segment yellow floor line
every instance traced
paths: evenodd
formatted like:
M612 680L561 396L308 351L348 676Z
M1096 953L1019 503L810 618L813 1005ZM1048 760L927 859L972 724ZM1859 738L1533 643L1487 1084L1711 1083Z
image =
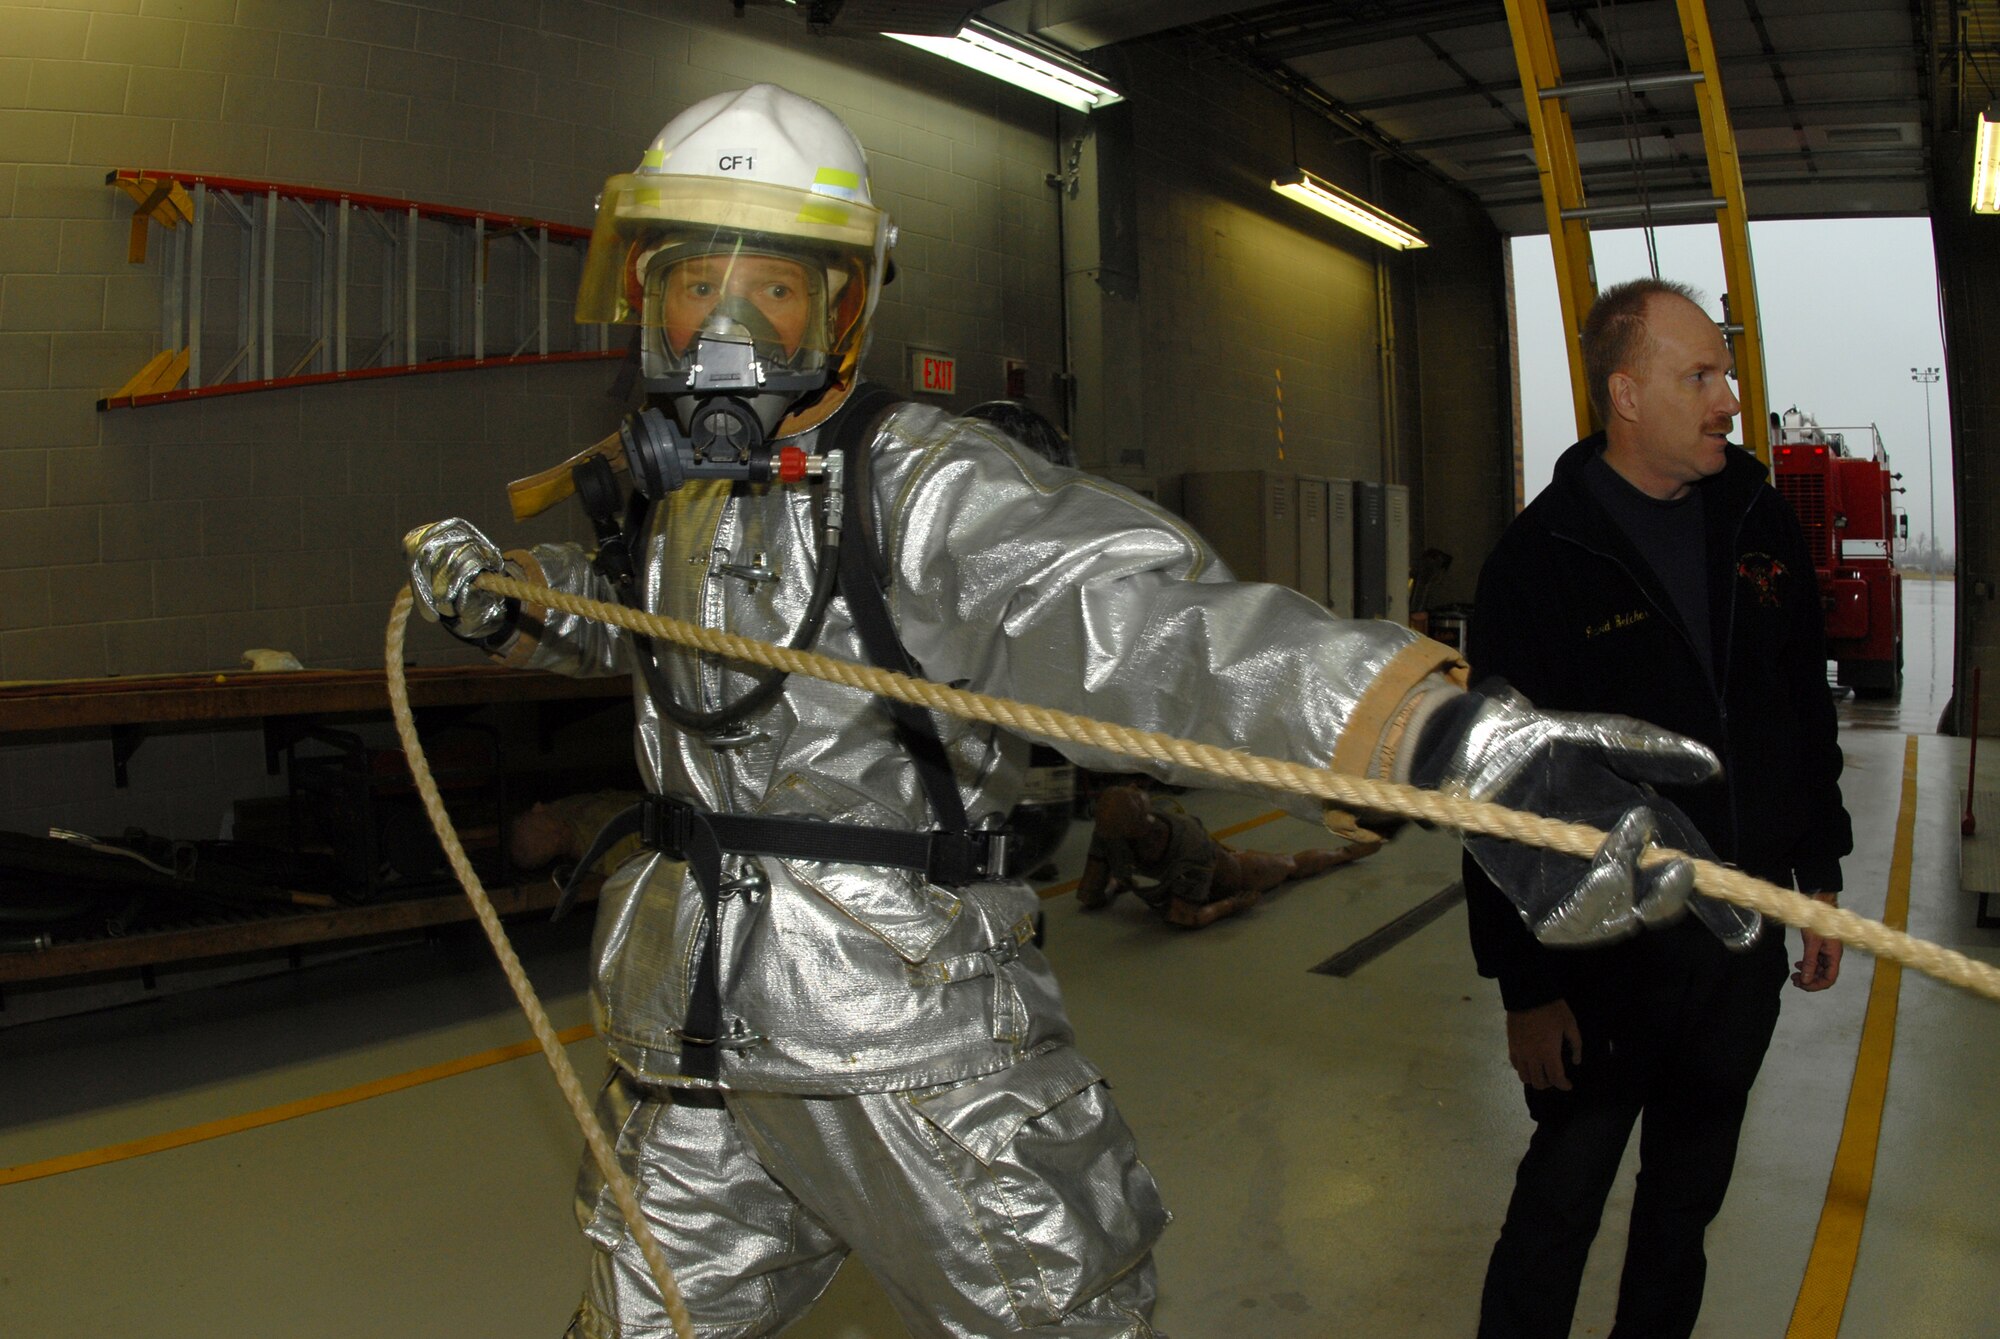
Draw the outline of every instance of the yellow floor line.
M1283 811L1271 811L1228 827L1217 830L1210 834L1219 841L1262 826L1287 816ZM1080 877L1038 889L1038 896L1045 901L1074 891L1080 881Z
M1871 1191L1894 1042L1902 965L1886 958L1876 960L1846 1113L1825 1200L1786 1339L1836 1339L1851 1286ZM1883 922L1898 930L1906 928L1912 871L1917 792L1918 738L1910 735L1906 743L1901 800Z
M1263 814L1227 827L1214 830L1210 835L1217 840L1225 840L1229 838L1265 825L1288 816L1284 811L1270 811Z
M8 1168L0 1168L0 1187L117 1162L189 1145L347 1105L509 1061L538 1052L539 1043L529 1040L359 1085L350 1088L112 1146ZM557 1033L558 1039L566 1046L595 1035L595 1029L586 1023Z
M530 1040L334 1092L96 1150L0 1169L0 1187L149 1155L320 1112L516 1059L537 1052L539 1044ZM1225 839L1287 816L1281 811L1272 811L1213 832L1216 839ZM594 1028L586 1024L557 1033L565 1046L594 1035ZM1077 879L1039 889L1040 898L1052 898L1074 890Z

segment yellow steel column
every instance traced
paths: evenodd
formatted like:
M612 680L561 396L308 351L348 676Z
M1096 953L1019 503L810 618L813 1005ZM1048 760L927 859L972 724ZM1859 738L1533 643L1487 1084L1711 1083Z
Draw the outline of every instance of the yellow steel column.
M1585 202L1570 117L1561 99L1543 99L1541 91L1558 87L1560 76L1546 0L1504 0L1532 134L1554 261L1579 437L1589 434L1595 425L1580 355L1579 333L1597 293L1589 230L1582 217L1565 217L1565 211L1583 208Z
M1768 392L1765 376L1755 279L1747 228L1748 221L1740 164L1719 78L1719 69L1704 0L1676 0L1691 68L1703 77L1693 87L1703 133L1712 192L1725 203L1716 213L1728 293L1727 321L1740 329L1730 336L1737 369L1737 394L1742 404L1740 431L1743 444L1768 466L1770 461Z

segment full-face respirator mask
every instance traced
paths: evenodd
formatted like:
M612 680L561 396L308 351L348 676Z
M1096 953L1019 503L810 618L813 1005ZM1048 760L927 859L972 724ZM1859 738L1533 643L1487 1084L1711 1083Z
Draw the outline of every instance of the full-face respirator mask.
M771 239L735 239L729 250L699 250L720 240L709 236L696 244L634 245L634 281L640 289L640 381L651 402L621 425L621 440L634 486L654 501L693 478L794 482L809 469L804 453L795 447L773 450L772 439L786 415L808 406L830 388L833 372L825 348L830 318L840 316L839 294L864 279L837 256L823 257L775 245Z

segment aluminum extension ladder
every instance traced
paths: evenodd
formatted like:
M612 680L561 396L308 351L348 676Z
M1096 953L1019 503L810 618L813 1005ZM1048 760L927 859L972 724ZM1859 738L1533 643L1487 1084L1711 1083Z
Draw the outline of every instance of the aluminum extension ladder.
M1650 75L1562 83L1546 0L1505 0L1533 141L1556 270L1579 436L1594 429L1578 338L1597 291L1588 227L1593 219L1635 218L1648 222L1662 214L1711 215L1719 229L1726 285L1724 326L1735 360L1742 443L1769 465L1769 405L1740 164L1718 74L1719 68L1704 0L1675 0L1690 69ZM1571 100L1670 86L1691 86L1702 128L1711 195L1698 198L1675 198L1628 205L1593 205L1585 198L1568 105Z
M172 234L161 250L160 351L98 408L130 407L232 393L396 375L624 356L603 325L570 325L551 341L551 273L564 250L575 254L578 272L590 230L546 221L352 192L180 172L119 168L106 177L135 202L127 260L145 264L151 223ZM234 225L234 260L209 244L209 224ZM494 285L497 243L513 250L512 284ZM493 307L509 331L490 354L488 344ZM227 313L214 311L216 294L226 299Z

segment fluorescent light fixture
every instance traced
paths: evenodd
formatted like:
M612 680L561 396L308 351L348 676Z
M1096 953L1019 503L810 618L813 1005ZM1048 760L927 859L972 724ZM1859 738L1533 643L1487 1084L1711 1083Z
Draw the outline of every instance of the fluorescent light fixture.
M974 17L963 26L955 38L896 33L883 35L929 51L1085 113L1121 100L1122 96L1087 67L1055 48Z
M1972 188L1972 212L1983 214L2000 214L2000 104L1986 108L1978 117L1975 145L1975 157Z
M1272 189L1387 246L1401 250L1427 247L1427 242L1416 229L1366 201L1302 169L1295 181L1272 181Z

